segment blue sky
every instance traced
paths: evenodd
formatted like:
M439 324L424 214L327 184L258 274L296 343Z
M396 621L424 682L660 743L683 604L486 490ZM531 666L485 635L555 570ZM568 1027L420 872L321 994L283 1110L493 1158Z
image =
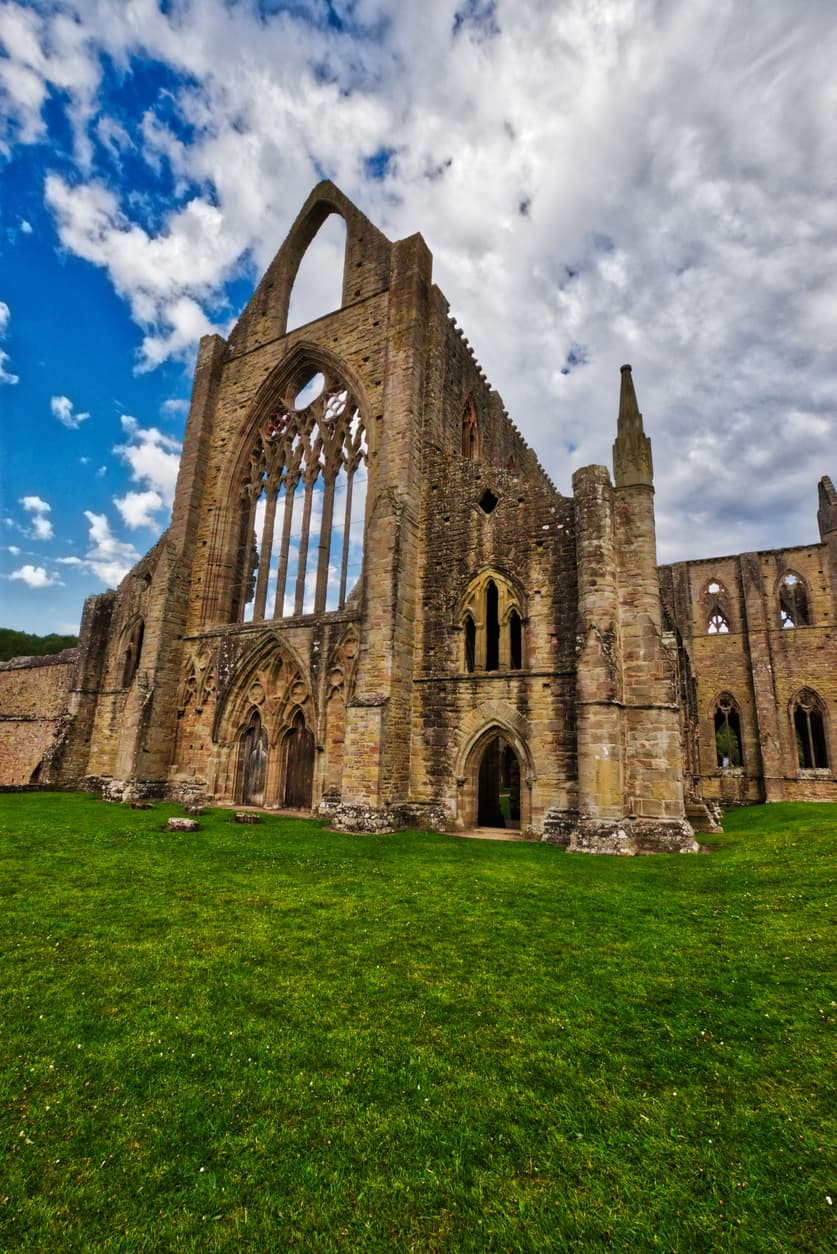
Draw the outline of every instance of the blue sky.
M75 630L85 596L113 585L167 525L198 337L209 329L227 333L315 181L331 176L392 239L420 230L434 254L435 276L508 410L563 492L578 465L610 461L621 363L630 361L654 449L660 560L814 541L817 478L837 474L835 417L837 286L835 65L837 16L817 0L763 0L755 24L746 5L705 0L496 0L429 0L418 6L382 0L38 2L0 1L0 624L39 632ZM299 319L318 311L337 268L337 246L327 232L299 281Z

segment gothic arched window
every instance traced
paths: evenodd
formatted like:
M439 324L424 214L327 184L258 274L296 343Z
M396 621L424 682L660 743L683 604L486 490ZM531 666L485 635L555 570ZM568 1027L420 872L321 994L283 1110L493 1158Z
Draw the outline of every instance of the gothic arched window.
M473 400L469 397L465 403L462 418L462 456L469 460L476 460L479 456L479 437L476 411Z
M727 634L730 630L730 620L726 607L728 600L728 595L723 585L716 579L711 579L705 587L703 598L708 634Z
M740 714L734 698L728 693L722 693L718 700L715 708L714 721L716 760L718 768L739 767L743 765L743 758Z
M811 625L811 621L807 588L804 580L799 575L792 571L788 571L783 575L779 585L779 598L780 620L782 628L792 628Z
M464 667L467 672L521 669L523 665L523 617L518 593L508 579L496 572L487 572L471 582L462 600L459 619L464 635Z
M792 706L793 727L795 735L799 767L803 769L827 769L829 764L825 728L824 707L818 695L809 689L803 689L794 699Z
M313 370L307 380L259 426L243 485L241 552L245 559L240 597L244 619L260 620L341 609L361 573L367 472L367 439L363 415L349 389L336 378Z

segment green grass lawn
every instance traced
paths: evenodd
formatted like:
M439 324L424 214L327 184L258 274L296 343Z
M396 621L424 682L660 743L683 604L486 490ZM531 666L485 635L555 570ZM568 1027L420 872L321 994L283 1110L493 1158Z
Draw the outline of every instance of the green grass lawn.
M196 835L170 835L160 829L175 806L136 811L75 795L0 795L0 1249L129 1251L254 1249L467 1251L556 1250L778 1251L831 1250L837 1237L837 1114L834 1049L837 891L837 807L788 805L728 812L711 856L622 859L573 856L545 845L467 840L416 832L382 836L335 835L316 822L269 817L258 827L235 826L228 811L207 812Z

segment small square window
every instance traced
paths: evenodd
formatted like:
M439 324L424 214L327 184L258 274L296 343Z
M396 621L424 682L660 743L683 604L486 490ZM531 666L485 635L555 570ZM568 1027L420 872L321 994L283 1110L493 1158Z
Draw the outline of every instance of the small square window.
M479 500L480 507L486 515L491 514L498 504L498 499L490 489L487 489Z

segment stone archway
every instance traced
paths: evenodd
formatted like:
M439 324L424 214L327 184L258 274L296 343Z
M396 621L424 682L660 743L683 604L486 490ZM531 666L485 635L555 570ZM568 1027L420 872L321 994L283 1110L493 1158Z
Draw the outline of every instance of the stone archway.
M248 725L243 734L240 742L237 798L240 804L259 806L264 806L265 788L268 757L268 738L258 710L254 710Z
M518 714L502 703L492 702L473 712L469 719L472 728L462 727L462 742L456 760L457 800L455 826L459 831L479 827L497 827L528 834L532 820L532 795L535 773L522 727L516 726L523 721Z
M283 795L283 804L286 809L310 809L312 804L315 745L314 736L311 730L306 727L304 715L301 710L297 710L290 728L284 738L285 777Z
M521 814L521 774L520 763L515 749L502 734L495 734L484 741L477 771L477 826L519 830Z

